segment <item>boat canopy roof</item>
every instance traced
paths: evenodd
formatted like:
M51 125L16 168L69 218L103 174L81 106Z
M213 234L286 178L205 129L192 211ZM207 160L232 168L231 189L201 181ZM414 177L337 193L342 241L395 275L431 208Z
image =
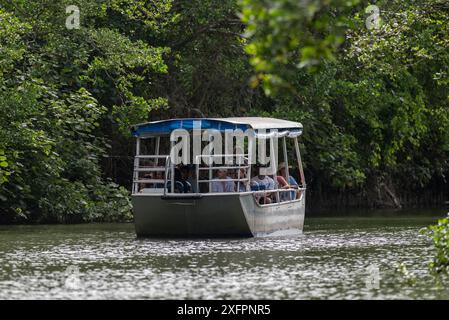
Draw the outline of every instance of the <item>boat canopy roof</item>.
M262 117L233 117L231 118L195 118L173 119L157 121L139 124L132 126L132 134L136 137L146 137L168 135L173 131L177 129L184 129L188 131L201 128L201 130L213 129L221 131L239 129L243 131L250 129L254 130L255 134L260 137L282 136L296 137L302 133L303 127L301 123L286 120ZM263 134L259 131L265 131Z

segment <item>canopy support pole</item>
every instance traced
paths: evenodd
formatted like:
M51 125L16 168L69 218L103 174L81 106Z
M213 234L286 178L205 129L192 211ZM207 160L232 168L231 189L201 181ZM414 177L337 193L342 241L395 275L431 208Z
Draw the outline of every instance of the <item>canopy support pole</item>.
M211 193L212 191L211 185L211 181L210 180L214 179L213 178L213 173L211 168L213 165L211 154L209 154L209 192ZM210 152L212 151L210 150L209 150Z
M254 143L255 137L248 135L248 160L247 177L248 181L247 186L247 191L251 190L251 178L253 159L253 153Z
M171 171L171 193L174 193L175 187L175 168L174 164L173 159L170 159ZM173 141L171 141L171 152L169 153L172 153L174 149L175 142Z
M287 150L286 137L283 137L283 145L284 161L286 168L285 166L286 175L286 179L288 184L290 184L289 179L290 175L289 174L289 170L288 155Z
M157 138L156 136L155 147L155 155L157 155L157 157L160 153L160 141L161 137L159 135ZM156 166L158 166L159 158L156 159L157 163L156 161Z
M140 138L137 138L136 141L136 152L135 154L136 156L134 160L134 173L133 175L134 181L137 181L139 177L138 178L138 174L139 174L137 170L139 166L139 161L140 161L138 157L140 154ZM133 193L137 193L138 191L138 183L134 182L133 185Z
M271 170L273 177L274 182L277 187L276 198L277 203L279 203L280 202L279 187L277 180L277 162L274 143L275 139L276 138L272 137L268 140L270 140L270 156Z
M300 151L299 147L298 138L296 137L294 137L295 148L297 157L299 173L300 173L300 178L303 189L306 185L305 180L302 163Z

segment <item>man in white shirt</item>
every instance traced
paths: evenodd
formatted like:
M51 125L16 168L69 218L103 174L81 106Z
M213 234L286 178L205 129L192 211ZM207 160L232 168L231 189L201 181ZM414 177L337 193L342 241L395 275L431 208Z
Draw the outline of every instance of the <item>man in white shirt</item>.
M235 192L235 185L233 181L230 181L231 178L227 176L227 170L225 169L219 169L217 174L217 178L224 181L213 181L211 184L211 190L210 192L214 193L231 192Z

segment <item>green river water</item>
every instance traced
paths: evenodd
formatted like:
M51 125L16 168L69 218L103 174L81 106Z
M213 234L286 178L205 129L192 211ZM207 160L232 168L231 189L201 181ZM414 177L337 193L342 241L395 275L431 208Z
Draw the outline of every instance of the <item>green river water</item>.
M359 212L355 214L321 217L306 213L306 221L303 235L295 237L244 239L162 240L136 239L133 224L44 225L38 226L0 226L0 299L449 299L449 280L445 277L436 277L429 273L427 264L432 258L432 242L418 231L446 214L445 210L419 211L413 212ZM405 266L407 270L399 271L398 264Z

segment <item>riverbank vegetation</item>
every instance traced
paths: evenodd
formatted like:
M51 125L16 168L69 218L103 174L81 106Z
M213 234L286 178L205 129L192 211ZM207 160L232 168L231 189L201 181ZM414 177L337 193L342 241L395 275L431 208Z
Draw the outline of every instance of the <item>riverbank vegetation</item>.
M442 219L440 219L436 225L433 225L423 231L432 239L434 246L435 252L434 257L429 266L432 271L436 273L443 273L447 274L449 271L449 217Z
M128 129L130 124L166 118L181 117L264 115L301 121L305 128L302 144L310 203L315 210L322 206L394 207L442 204L449 199L448 175L449 171L449 7L445 0L375 1L376 9L368 1L226 0L97 0L0 0L0 223L110 221L130 219L129 189L131 184L133 145ZM66 7L76 5L80 14L80 28L68 28Z

